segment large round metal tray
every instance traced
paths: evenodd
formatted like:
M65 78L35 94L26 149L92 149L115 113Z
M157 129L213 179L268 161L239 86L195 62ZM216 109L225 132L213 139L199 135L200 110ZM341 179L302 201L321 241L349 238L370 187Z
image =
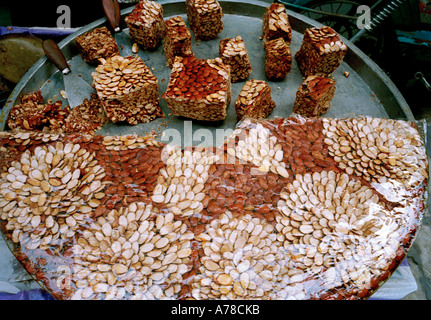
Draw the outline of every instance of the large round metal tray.
M323 116L333 118L367 115L374 117L401 119L413 121L414 117L405 100L392 82L378 66L360 50L346 39L342 39L349 49L342 64L332 75L337 82L337 88L330 110ZM292 112L296 92L303 79L295 61L293 61L292 70L283 81L277 82L268 81L264 72L264 51L260 37L262 33L262 17L270 1L240 0L236 1L219 1L223 8L224 31L215 40L197 42L192 36L192 48L197 58L213 58L218 56L218 44L221 39L234 37L240 35L244 38L250 57L253 70L250 78L266 80L271 86L273 98L277 106L271 116L288 117ZM150 123L133 126L114 124L108 124L97 134L118 135L135 134L144 135L154 130L161 133L156 139L166 142L170 141L170 132L165 129L178 130L181 134L183 146L196 145L205 146L209 144L220 143L236 126L236 116L233 104L245 82L232 83L233 96L228 109L228 116L224 121L213 123L194 121L172 115L163 99L160 103L167 119L158 119ZM21 96L40 89L45 99L63 100L59 92L64 88L61 74L46 57L42 57L24 76L14 89L0 115L0 130L8 130L6 120L12 106L19 103ZM77 36L102 25L108 25L106 19L99 19L64 39L59 45L74 73L79 74L88 82L92 82L91 73L95 67L84 62L75 47L74 40ZM165 93L171 70L167 67L162 45L155 51L138 52L159 80L159 94ZM288 10L288 14L293 31L291 49L293 55L299 50L305 28L322 25L306 17ZM165 19L180 14L187 23L185 1L161 0L163 6ZM131 12L132 7L122 10L122 18ZM14 246L6 239L7 244L12 251ZM346 77L343 73L347 71L350 75ZM209 140L205 133L211 133Z
M349 49L342 64L332 75L337 82L335 95L330 109L324 116L329 117L344 117L358 115L367 115L376 117L415 120L406 102L392 82L378 66L362 52L346 39L342 39ZM192 35L192 48L197 58L214 58L219 56L218 45L221 39L240 35L244 38L250 57L253 71L249 78L265 80L270 84L273 98L277 106L271 116L287 117L291 114L296 93L303 79L295 60L293 61L292 70L282 82L269 82L264 73L264 50L260 37L262 33L262 18L269 1L241 0L237 1L220 1L224 14L224 29L217 39L197 43ZM245 82L232 83L232 97L228 110L227 118L223 121L212 123L193 121L171 115L165 101L161 100L160 104L167 119L158 119L150 123L135 126L112 124L107 124L98 134L145 134L154 130L160 133L167 128L177 130L181 133L183 146L195 145L206 146L223 141L223 133L229 134L221 129L233 129L236 124L236 116L233 104ZM61 74L49 60L44 56L28 71L15 88L0 115L0 130L7 130L6 122L8 113L13 105L17 104L22 95L40 89L44 98L62 100L60 90L64 89ZM74 73L79 74L88 82L92 82L91 73L95 68L83 61L77 50L74 41L75 37L95 28L107 24L106 20L102 18L82 28L62 41L59 45L66 57ZM162 45L159 46L155 52L144 51L138 52L159 80L159 90L160 96L165 92L169 79L171 69L167 67ZM305 28L321 25L315 21L294 12L288 11L293 32L291 47L292 56L299 50ZM160 0L163 6L165 19L180 14L187 23L185 2L176 0ZM158 140L169 141L172 131L165 131L164 135L159 135ZM122 10L123 18L132 11L132 7ZM342 75L346 71L350 73L349 78ZM200 129L206 129L206 131L201 130L193 137L194 133ZM214 140L208 139L208 132ZM206 138L202 142L202 135ZM126 25L124 31L128 32Z

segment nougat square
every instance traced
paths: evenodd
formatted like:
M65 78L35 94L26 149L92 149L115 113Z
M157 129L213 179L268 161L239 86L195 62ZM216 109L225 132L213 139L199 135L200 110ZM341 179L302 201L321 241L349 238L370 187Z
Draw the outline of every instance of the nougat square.
M175 16L165 21L165 33L163 47L164 45L164 53L167 60L167 65L171 68L175 58L175 56L181 56L183 57L193 55L191 44L191 34L186 24L181 16Z
M306 117L317 117L323 115L330 109L330 105L333 98L334 97L336 81L330 78L323 76L308 76L300 86L297 92L294 104L293 112Z
M131 13L124 19L129 29L129 33L132 40L143 48L153 50L155 49L163 38L165 26L163 16L163 6L154 1L144 0L140 0L133 9Z
M224 63L230 66L231 76L231 82L237 82L245 79L252 73L252 69L247 49L246 48L244 40L240 35L234 38L227 38L220 41L219 46L219 53L221 58Z
M341 41L339 35L330 27L324 26L320 28L310 28L306 29L300 49L295 55L299 67L304 77L311 75L322 75L329 76L339 67L347 51L347 46Z
M166 100L168 106L174 115L198 120L209 121L215 121L224 120L227 114L226 110L231 98L231 82L229 66L225 65L220 58L210 59L199 59L194 56L184 57L176 56L173 65L167 89L162 98Z
M159 105L158 84L158 80L142 60L137 56L133 56L123 57L118 55L108 59L98 66L92 74L94 86L98 96L101 101L107 116L112 123L125 121L132 125L149 122L159 117L163 117L162 111Z
M268 79L274 81L282 81L291 70L292 62L292 57L290 48L283 38L277 38L277 39L266 41L264 45L265 51L265 73Z
M266 40L270 40L280 38L280 37L284 39L289 46L292 39L292 29L290 25L288 16L284 5L280 3L273 3L268 7L267 7L263 17L263 26L262 24L263 38Z
M81 35L75 38L75 43L78 50L81 56L87 63L92 64L96 64L101 63L99 59L103 58L106 59L115 55L119 55L119 49L117 44L115 40L108 29L104 27L96 28Z
M235 103L235 109L237 116L237 120L241 120L244 116L250 117L256 119L262 119L267 117L272 112L276 105L271 96L271 89L268 83L262 80L251 79L246 82L243 87Z
M189 22L192 30L197 40L208 40L216 38L223 30L223 23L222 19L223 15L222 8L217 0L186 0L186 4L187 16Z

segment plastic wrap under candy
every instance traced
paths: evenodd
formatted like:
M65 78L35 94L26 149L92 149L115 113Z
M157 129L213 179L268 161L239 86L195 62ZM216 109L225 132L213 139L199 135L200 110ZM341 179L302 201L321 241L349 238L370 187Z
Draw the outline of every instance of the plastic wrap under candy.
M400 120L370 118L310 119L296 117L241 121L222 147L181 149L155 141L154 136L106 136L49 134L37 132L1 133L1 170L0 215L2 231L15 247L15 255L28 271L57 298L70 299L363 299L368 297L388 278L403 259L417 232L423 215L428 175L428 161L424 145L416 124Z

